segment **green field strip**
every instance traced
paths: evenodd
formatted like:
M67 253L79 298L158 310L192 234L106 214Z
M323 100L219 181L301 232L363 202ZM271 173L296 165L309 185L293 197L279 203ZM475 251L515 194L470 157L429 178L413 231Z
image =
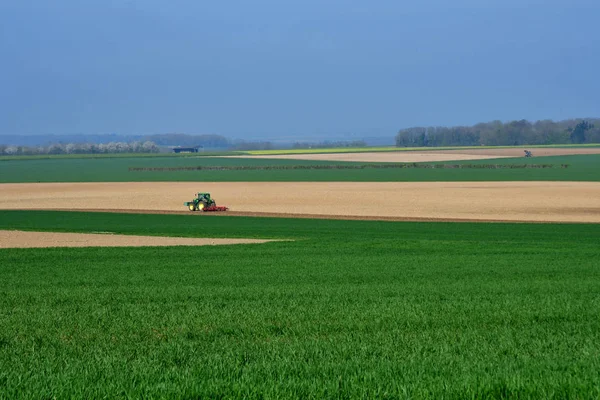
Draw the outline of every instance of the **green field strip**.
M600 225L570 224L473 224L308 220L85 213L1 211L0 229L90 231L187 236L211 235L293 237L305 240L256 246L215 246L154 248L0 249L0 366L0 398L341 398L594 398L599 395L600 367Z
M463 222L459 223L445 222L422 222L343 220L222 216L108 213L100 212L22 210L0 210L0 229L7 230L49 231L62 232L109 232L120 234L165 236L282 239L282 238L330 240L338 240L339 232L344 232L344 237L359 241L365 239L365 232L369 233L368 238L394 238L397 234L408 235L414 238L424 239L432 235L446 239L456 238L465 239L465 233L473 234L473 240L480 237L502 241L516 240L537 242L540 236L555 240L600 243L600 224L573 224L567 223L553 224L499 223Z
M278 160L251 158L237 158L169 157L149 158L15 160L0 163L0 183L37 182L104 182L199 181L209 182L280 181L353 181L366 182L370 181L387 182L446 181L600 181L600 155L573 155L525 158L508 158L484 160L422 163L396 163L399 168L375 168L376 165L393 165L394 163L337 162L309 160ZM548 164L549 168L525 168L521 166ZM212 170L202 170L203 167L214 167ZM223 171L214 169L223 166ZM354 169L360 166L366 166L361 169ZM481 168L487 165L492 168Z

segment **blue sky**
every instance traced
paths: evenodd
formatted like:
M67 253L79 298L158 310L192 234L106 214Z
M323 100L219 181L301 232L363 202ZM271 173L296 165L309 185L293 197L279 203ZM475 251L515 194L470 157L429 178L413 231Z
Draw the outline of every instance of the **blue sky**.
M489 120L554 119L600 116L600 2L593 0L503 0L342 1L336 0L270 1L133 0L0 0L0 134L95 133L144 134L175 132L195 134L211 133L240 138L271 137L307 137L317 135L395 135L398 129L418 125L465 125Z

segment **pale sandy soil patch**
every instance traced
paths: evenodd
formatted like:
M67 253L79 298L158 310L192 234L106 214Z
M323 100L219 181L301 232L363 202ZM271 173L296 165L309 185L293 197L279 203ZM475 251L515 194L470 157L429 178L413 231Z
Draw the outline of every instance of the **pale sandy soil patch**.
M403 151L387 152L343 153L309 154L267 155L239 156L227 156L234 158L290 159L303 160L338 161L357 162L394 162L398 163L417 162L427 162L473 160L479 160L505 158L523 157L525 153L523 148L504 148L502 149L480 149L446 150ZM600 154L600 148L529 148L534 157L565 155L594 154Z
M440 150L441 152L453 154L470 154L494 156L517 157L524 156L524 150L526 149L532 152L534 157L552 156L573 155L600 154L600 147L589 147L587 148L503 148L497 149L449 150Z
M271 240L249 239L196 238L164 237L142 236L110 234L94 234L46 232L12 231L0 230L0 248L36 248L59 247L131 247L154 246L195 246L264 243Z
M239 156L226 156L232 158L252 158L275 159L309 160L328 161L363 162L384 162L401 163L424 162L452 161L467 160L481 160L499 158L507 158L512 156L498 156L478 154L456 154L452 153L448 154L437 152L405 151L403 152L399 151L397 152L382 152L360 153L343 153L309 154L267 155Z
M0 184L0 209L143 210L173 212L187 212L183 202L191 200L196 191L210 191L219 205L227 206L237 215L245 213L277 213L291 216L314 215L326 216L381 217L403 219L438 219L561 222L589 222L600 223L600 182L234 182L218 183L186 182L128 182L124 183L60 183Z

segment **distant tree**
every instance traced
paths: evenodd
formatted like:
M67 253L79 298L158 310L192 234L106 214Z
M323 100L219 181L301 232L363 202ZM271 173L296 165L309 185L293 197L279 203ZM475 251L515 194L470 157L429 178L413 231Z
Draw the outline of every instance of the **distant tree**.
M396 138L396 143L398 147L414 147L425 146L425 139L427 128L423 127L414 127L403 130L399 132Z
M130 144L122 142L117 142L117 152L120 153L131 153L132 151Z
M16 155L18 150L16 146L7 146L4 151L6 155Z
M134 142L130 144L131 148L131 151L134 153L139 153L143 152L143 143L139 141L134 141Z
M51 144L47 149L46 153L49 154L53 155L60 154L64 154L65 152L65 146L62 144Z
M594 125L589 123L585 120L580 122L573 128L569 128L568 130L570 134L570 138L572 143L578 144L585 143L586 139L586 132L594 127Z
M158 147L154 142L150 141L145 141L142 145L143 152L148 153L157 153L159 152L159 148Z
M67 154L72 154L77 152L78 146L72 143L68 143L65 147L65 150Z
M586 132L586 143L600 143L600 125L596 126L594 125L591 129Z
M512 121L504 125L502 130L502 134L500 138L500 144L512 146L526 144L531 144L532 132L532 125L528 121L524 120L517 121Z

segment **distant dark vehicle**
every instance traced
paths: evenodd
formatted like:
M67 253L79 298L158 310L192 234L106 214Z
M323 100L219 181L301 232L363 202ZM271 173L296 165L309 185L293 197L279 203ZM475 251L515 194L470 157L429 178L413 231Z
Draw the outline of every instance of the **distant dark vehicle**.
M200 147L177 147L172 150L176 153L197 153L199 148Z
M531 157L533 156L531 152L532 151L524 150L525 154L525 157Z

